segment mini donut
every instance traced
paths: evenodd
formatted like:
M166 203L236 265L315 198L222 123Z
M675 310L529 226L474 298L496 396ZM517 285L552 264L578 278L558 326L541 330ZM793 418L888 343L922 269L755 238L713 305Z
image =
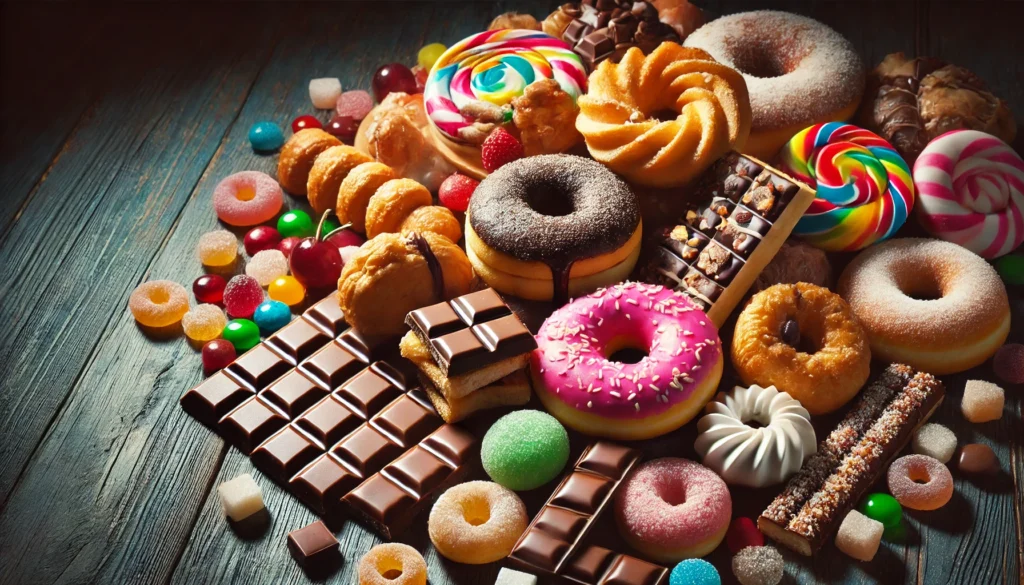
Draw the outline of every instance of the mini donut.
M789 394L813 415L832 412L851 400L866 382L870 372L871 349L865 332L847 303L838 295L824 288L805 283L775 285L755 295L737 319L731 351L733 365L744 383L775 387Z
M660 458L642 464L625 480L616 497L615 504L616 518L620 534L633 547L652 559L666 563L674 563L687 558L703 557L714 550L725 537L731 519L732 505L730 493L724 481L709 469L695 462L679 458Z
M256 171L244 171L230 175L219 182L214 191L214 207L219 220L234 226L252 226L267 222L274 218L281 209L283 202L283 194L280 185L269 175Z
M340 184L335 211L341 223L351 223L353 229L361 233L365 233L366 212L369 201L378 188L388 181L398 178L392 168L380 162L366 162L358 165L350 171Z
M398 232L403 222L413 210L423 206L428 206L432 204L432 196L428 189L416 181L401 178L391 180L381 185L370 199L367 207L366 218L366 234L370 239L381 233Z
M534 389L546 409L564 424L585 434L624 440L646 439L672 431L692 419L712 396L720 380L723 368L723 355L717 329L712 321L684 294L656 285L628 282L577 299L553 313L544 323L536 336L538 347L531 356L531 372ZM623 349L637 350L645 355L633 364L612 359Z
M919 238L906 238L885 242L863 251L850 263L840 278L838 292L848 303L867 333L873 355L880 360L907 364L916 369L939 375L961 372L983 363L1002 346L1010 331L1010 311L1006 290L995 270L979 256L960 246L944 241Z
M184 287L175 282L167 280L158 280L141 283L131 294L129 300L129 308L137 322L143 326L154 327L163 327L173 325L179 322L189 309L188 294Z
M428 532L432 543L441 555L453 561L468 564L484 564L498 561L508 556L529 522L524 504L514 492L493 482L481 481L471 481L452 487L440 496L432 508L428 521Z
M416 208L406 216L398 231L405 232L411 231L422 232L430 231L444 236L457 243L462 237L462 230L460 222L448 208L441 206L429 205Z
M387 543L374 546L360 559L358 566L358 585L427 585L427 567L423 556L411 546L399 543Z
M470 201L465 228L467 253L482 280L497 290L532 300L555 300L562 303L575 296L624 280L635 265L641 242L641 219L637 197L623 181L601 164L582 157L567 155L541 155L518 160L503 166L480 183Z
M852 43L831 28L811 18L780 11L752 11L718 18L696 30L685 40L684 46L704 49L716 60L741 72L746 83L753 117L751 131L743 152L765 160L770 159L797 132L816 123L847 120L856 112L864 89L865 79L864 67Z
M337 204L340 185L352 169L361 164L373 161L370 157L350 146L343 144L327 148L317 156L310 170L307 182L307 195L310 205L318 216L323 214L326 210L331 209Z
M902 507L925 511L938 509L948 503L953 493L953 480L949 469L937 459L926 455L914 454L899 458L890 465L887 476L889 490Z
M307 128L293 134L286 142L280 151L278 164L277 177L280 184L285 190L294 195L307 195L307 184L310 172L318 155L328 148L342 144L340 140L321 129Z

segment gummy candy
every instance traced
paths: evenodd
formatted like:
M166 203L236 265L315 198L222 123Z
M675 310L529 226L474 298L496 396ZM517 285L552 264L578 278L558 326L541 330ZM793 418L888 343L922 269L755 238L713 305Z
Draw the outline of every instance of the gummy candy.
M283 192L278 182L267 174L256 171L244 171L232 174L220 181L214 191L214 208L219 219L227 224L237 226L251 226L272 220L281 209L283 202Z
M966 445L962 448L958 462L958 468L961 472L980 474L978 473L991 474L996 473L1001 469L997 458L993 450L987 445L979 443L975 443Z
M410 69L401 63L389 63L378 68L372 77L371 84L375 98L380 103L387 95L394 92L412 94L416 93L416 80Z
M268 291L271 299L278 301L290 306L296 305L302 302L305 296L305 289L299 281L291 276L282 276L271 283Z
M245 270L246 274L255 278L261 287L269 286L274 280L288 273L288 261L283 253L276 249L259 251L250 259L246 266Z
M1019 286L1024 284L1024 256L1013 254L1002 257L995 261L995 267L998 273L1006 284Z
M278 232L285 238L292 237L297 237L302 238L311 236L316 232L311 218L306 212L299 210L292 210L285 213L278 219L277 228Z
M218 304L222 302L223 298L223 293L226 285L226 281L222 276L215 274L209 274L198 277L193 283L192 287L194 296L198 302L203 303Z
M238 253L238 243L234 234L225 230L216 230L202 235L197 244L197 254L203 265L213 267L220 267L229 265L235 261Z
M350 145L354 144L355 138L360 124L348 116L335 115L329 122L325 130L330 134L336 137L344 143Z
M285 257L289 259L293 250L302 240L302 238L293 236L284 238L277 244L277 249L284 253Z
M293 132L296 133L302 130L311 128L320 129L322 128L322 123L315 117L311 115L303 115L293 119L291 126Z
M955 434L945 426L934 423L929 423L920 427L913 437L912 447L913 453L931 456L943 463L948 463L955 452L957 441Z
M259 328L253 321L246 319L235 319L228 322L222 333L222 337L227 341L232 344L237 353L242 353L259 344L260 340Z
M236 275L227 283L224 293L224 304L229 315L233 317L251 317L257 306L264 301L263 289L255 278L247 275Z
M199 304L182 317L182 325L184 332L189 339L196 341L205 342L219 337L227 323L227 319L222 310L213 304Z
M279 329L288 324L291 318L291 313L289 307L285 303L274 300L269 300L262 303L258 306L253 316L253 320L263 334L268 335L275 332Z
M368 92L361 90L344 92L338 99L335 108L336 112L338 116L349 117L356 122L361 122L369 113L373 109L374 105L373 99Z
M552 415L536 410L519 410L503 416L488 429L482 442L481 457L483 468L493 481L510 489L520 491L533 489L547 483L561 472L569 456L569 445L567 431Z
M996 375L1003 381L1012 384L1020 384L1024 383L1024 345L1016 343L1011 343L1003 346L995 353L993 360L993 369Z
M261 121L253 125L249 131L248 138L254 151L261 152L270 152L275 151L281 147L285 141L282 131L278 125L269 121Z
M712 564L701 559L687 559L677 564L670 573L669 580L669 585L721 585L721 579L717 571Z
M209 375L222 369L235 360L237 356L237 352L231 342L223 339L214 339L206 343L202 349L202 362L205 375Z
M337 100L342 93L342 86L339 78L318 78L310 81L309 86L309 94L313 106L318 109L330 109L334 108Z
M997 420L1001 418L1005 399L1003 389L995 384L986 381L976 380L967 380L961 406L962 413L967 420L974 423L979 423Z
M854 559L865 561L869 561L873 559L878 549L884 530L883 524L866 516L855 510L851 510L841 523L835 538L835 544L837 548Z
M179 322L188 310L189 306L187 291L178 283L167 280L158 280L142 283L134 290L129 299L129 308L138 323L148 327L165 327Z
M780 552L771 546L751 546L743 549L734 556L732 562L732 571L741 585L777 585L782 579L784 572L784 565L783 558Z
M425 69L429 71L435 63L446 50L446 46L440 43L432 43L427 45L426 45L419 50L417 57L418 64Z

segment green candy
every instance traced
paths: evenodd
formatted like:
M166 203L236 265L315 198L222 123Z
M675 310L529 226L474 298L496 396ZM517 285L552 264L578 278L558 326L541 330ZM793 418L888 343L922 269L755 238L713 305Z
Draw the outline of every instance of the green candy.
M315 232L315 227L309 215L301 210L292 210L285 213L278 219L277 228L282 237L298 237L303 238L312 236Z
M492 425L483 439L481 453L483 468L492 480L507 488L518 491L534 489L548 482L557 476L565 466L569 456L569 444L567 432L561 424L549 414L534 410L521 410L505 415Z
M252 321L247 319L235 319L228 322L223 331L222 337L233 345L236 351L239 355L260 343L260 335L258 326Z
M1024 256L1016 255L1006 255L996 260L995 267L999 275L1006 284L1019 286L1024 285Z
M333 231L339 228L341 226L337 222L329 218L323 219L322 225L319 236L321 239L324 238Z
M902 507L894 497L888 494L882 493L872 493L862 503L859 510L868 517L877 521L881 522L887 531L900 525L902 516Z

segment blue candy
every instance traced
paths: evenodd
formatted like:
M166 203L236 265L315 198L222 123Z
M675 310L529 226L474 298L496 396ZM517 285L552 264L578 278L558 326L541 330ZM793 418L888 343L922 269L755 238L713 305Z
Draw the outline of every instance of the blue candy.
M274 300L269 300L260 304L256 309L253 316L253 320L264 335L275 332L290 322L291 314L289 307L285 303Z
M284 144L285 140L282 131L278 125L272 122L266 121L255 123L250 129L248 137L252 147L255 151L266 152L276 151Z
M669 580L669 585L721 585L721 580L719 574L713 565L701 559L687 559L677 564L670 573Z

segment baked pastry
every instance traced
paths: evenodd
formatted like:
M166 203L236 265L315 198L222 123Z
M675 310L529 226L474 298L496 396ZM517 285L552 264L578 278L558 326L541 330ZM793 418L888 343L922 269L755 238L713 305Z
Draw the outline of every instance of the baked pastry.
M588 92L579 99L580 111L576 124L592 157L633 183L655 187L668 187L682 185L695 178L716 160L731 150L743 150L750 129L751 114L746 85L738 72L717 62L702 50L684 48L674 43L665 42L646 57L638 47L628 50L618 64L608 61L600 65L590 77Z
M321 216L326 210L335 208L338 202L338 195L340 186L351 170L358 165L373 161L370 157L351 146L342 144L328 148L317 156L310 170L307 182L307 195L310 205L317 216Z
M379 234L389 232L397 232L405 219L417 208L430 205L432 201L431 192L425 187L414 180L398 178L388 181L381 185L369 200L366 213L366 232L368 237L372 238Z
M799 240L791 238L783 243L774 257L765 267L755 280L751 288L753 294L776 284L794 284L798 282L805 282L830 289L832 278L832 270L830 262L825 252Z
M282 188L291 194L305 196L307 192L307 184L311 170L318 156L329 148L342 145L341 141L337 138L320 129L308 128L295 133L289 138L281 149L278 162L277 178Z
M729 484L758 487L780 483L799 470L807 458L816 452L816 437L807 411L796 399L770 385L766 388L754 385L746 388L738 386L728 392L721 392L704 408L707 414L698 421L695 448L704 465L712 469ZM748 425L752 421L758 423L757 429Z
M389 166L380 162L367 162L359 165L352 169L341 183L339 188L335 210L337 216L342 223L350 223L352 228L361 233L366 233L366 221L367 209L370 199L381 185L398 177L393 169Z
M769 161L783 145L800 130L817 123L849 120L857 110L864 88L864 67L852 43L831 28L811 18L781 11L754 11L725 16L704 25L686 39L685 46L703 49L721 63L739 70L746 81L753 118L749 140L741 151Z
M428 397L440 416L448 423L461 421L483 410L526 405L530 400L532 393L529 378L525 371L518 371L493 383L478 389L460 398L448 398L424 375L420 374L420 380Z
M489 25L487 30L516 29L542 30L540 22L531 15L510 11L501 14L494 18Z
M845 301L838 295L820 287L804 283L788 285L775 285L755 295L737 319L731 351L733 364L744 384L773 385L797 399L812 415L833 412L854 397L866 381L870 373L871 350L864 330Z

